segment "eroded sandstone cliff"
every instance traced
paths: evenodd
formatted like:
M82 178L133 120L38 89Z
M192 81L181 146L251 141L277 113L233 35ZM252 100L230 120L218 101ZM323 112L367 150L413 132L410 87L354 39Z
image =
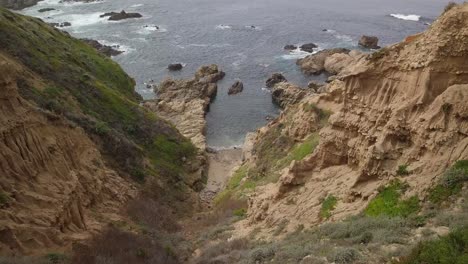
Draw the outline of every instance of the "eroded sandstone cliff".
M399 176L396 172L399 166L406 166L410 174L403 179L411 186L406 195L417 195L422 199L427 196L426 190L434 184L444 171L456 161L468 158L468 105L468 4L452 8L442 16L424 33L369 55L364 59L359 55L353 63L336 71L339 78L327 85L328 93L306 96L297 104L289 105L276 123L284 123L283 133L289 137L296 137L297 131L294 127L310 127L314 120L304 119L298 110L312 106L333 112L324 128L319 133L319 144L313 153L299 161L294 161L282 174L278 182L259 187L250 198L249 221L254 226L260 224L274 227L286 219L290 230L300 224L311 226L323 221L319 213L324 198L333 195L339 201L330 219L336 220L362 211L376 194L378 187ZM256 145L262 144L264 130L275 126L271 124L257 135ZM300 141L308 134L301 133ZM254 160L262 158L254 155Z

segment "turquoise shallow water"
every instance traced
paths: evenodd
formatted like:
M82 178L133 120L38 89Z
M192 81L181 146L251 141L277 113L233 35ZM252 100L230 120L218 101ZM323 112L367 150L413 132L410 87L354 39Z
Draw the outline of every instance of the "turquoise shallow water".
M215 147L226 147L241 144L246 133L252 131L266 123L265 116L278 114L278 109L272 104L270 94L263 88L265 80L274 72L282 72L289 81L303 86L312 78L324 78L303 76L295 64L295 60L305 54L300 52L287 53L283 49L283 45L313 42L319 45L319 49L338 47L356 48L359 37L364 34L378 36L382 46L397 42L406 36L425 30L430 22L440 14L446 2L441 0L396 0L392 1L374 0L288 0L110 0L94 3L61 4L56 0L47 0L21 12L26 14L40 17L48 22L71 22L72 26L64 29L77 37L93 38L108 44L118 44L126 53L113 58L137 81L137 89L146 99L154 96L151 90L146 89L144 83L150 80L159 81L169 76L179 78L192 76L196 69L203 64L217 63L228 75L219 84L219 92L207 116L208 128L207 133L208 145ZM111 22L99 17L101 13L121 10L141 13L143 18ZM227 89L238 78L244 82L244 92L236 96L227 96ZM182 72L171 73L166 70L167 65L178 61L186 65ZM38 13L37 9L52 6L56 11ZM418 15L407 17L403 15Z

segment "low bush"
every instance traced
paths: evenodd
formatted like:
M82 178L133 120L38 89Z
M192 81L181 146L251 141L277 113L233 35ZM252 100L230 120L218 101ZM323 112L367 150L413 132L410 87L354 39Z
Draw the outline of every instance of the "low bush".
M377 216L384 215L392 217L406 217L419 211L420 207L419 200L417 196L413 196L405 200L401 199L402 194L406 191L407 185L397 180L393 180L388 186L384 187L374 199L370 202L368 206L365 210L365 214L369 216Z
M332 195L327 196L329 197L324 198L326 199L322 202L322 206L319 214L320 218L325 219L329 219L327 218L331 217L331 212L334 210L338 200L337 199L337 198Z
M468 263L468 227L458 228L447 235L435 240L423 242L413 249L412 253L401 262L399 263L412 264L461 264Z
M444 174L439 184L429 190L429 194L428 197L431 202L435 204L440 204L445 201L450 197L459 193L460 193L464 183L468 181L468 160L459 160L448 170Z
M339 248L335 250L334 250L332 254L331 255L327 257L327 259L337 264L347 264L352 263L359 259L360 255L358 251L356 249L352 248Z

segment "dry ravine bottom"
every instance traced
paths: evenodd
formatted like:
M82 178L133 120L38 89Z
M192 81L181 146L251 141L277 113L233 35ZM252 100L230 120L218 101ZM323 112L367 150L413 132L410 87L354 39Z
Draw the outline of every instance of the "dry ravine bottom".
M165 80L154 87L158 99L145 101L134 91L135 83L116 63L87 44L39 20L0 8L0 263L97 263L197 263L201 264L260 263L342 264L351 263L461 264L468 263L468 8L467 3L450 6L426 31L372 53L344 49L326 50L299 60L296 64L307 74L326 71L331 75L327 83L299 87L277 76L271 87L272 100L282 108L281 115L255 132L248 134L243 148L217 151L207 147L205 114L217 92L217 83L225 74L215 65L202 66L190 80Z

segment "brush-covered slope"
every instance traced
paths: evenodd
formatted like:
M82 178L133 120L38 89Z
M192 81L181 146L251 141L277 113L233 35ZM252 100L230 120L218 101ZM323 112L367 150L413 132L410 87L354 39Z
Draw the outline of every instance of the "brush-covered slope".
M100 216L106 211L117 212L118 207L134 194L134 186L151 183L154 196L170 202L187 200L194 195L190 189L201 181L200 164L196 148L170 124L139 106L140 98L134 91L134 81L114 62L83 42L47 25L39 19L22 16L0 8L0 59L1 67L0 136L1 140L0 155L0 252L16 252L29 253L68 245L65 240L83 238L82 234L99 228L110 217L92 217L89 210Z

